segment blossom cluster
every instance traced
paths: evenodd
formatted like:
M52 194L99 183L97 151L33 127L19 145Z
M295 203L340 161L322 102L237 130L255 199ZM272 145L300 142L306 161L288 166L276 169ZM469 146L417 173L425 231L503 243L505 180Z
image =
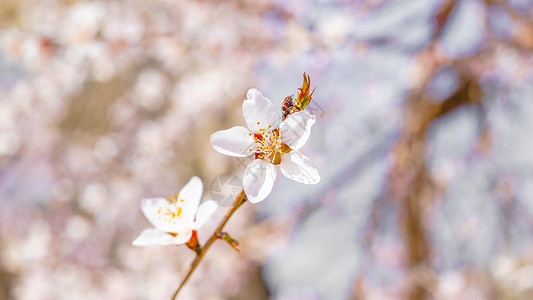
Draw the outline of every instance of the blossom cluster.
M309 158L299 151L309 138L312 126L316 121L315 116L302 109L311 101L313 95L309 91L309 78L304 75L304 82L294 106L297 110L285 111L281 114L275 109L273 103L258 90L253 88L248 91L242 107L244 118L248 127L236 126L226 130L218 131L211 135L211 144L215 150L223 154L238 157L254 156L244 173L243 188L248 200L253 204L265 199L272 190L278 167L285 177L304 184L317 184L321 177ZM142 246L147 245L178 245L185 244L195 251L199 248L197 231L216 210L217 206L216 201L208 200L199 205L203 189L202 180L195 176L185 185L177 195L169 198L146 198L141 200L141 208L146 218L155 228L144 230L132 245Z

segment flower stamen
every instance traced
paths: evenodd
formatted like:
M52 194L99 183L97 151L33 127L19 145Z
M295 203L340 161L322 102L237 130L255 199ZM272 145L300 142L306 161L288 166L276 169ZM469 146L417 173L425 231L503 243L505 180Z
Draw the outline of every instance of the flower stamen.
M281 155L290 151L286 149L291 149L285 144L281 143L281 138L280 134L279 129L269 130L267 132L265 128L259 128L260 133L254 133L254 140L257 146L258 150L255 154L255 159L261 159L268 158L270 163L277 165L281 163ZM268 126L270 129L271 125Z
M176 220L174 219L181 219L183 210L181 206L177 205L178 201L183 203L184 199L179 199L179 195L179 193L178 192L177 197L173 196L171 196L169 200L169 198L165 198L169 205L164 206L160 206L157 211L158 217L161 220L169 223L176 224Z

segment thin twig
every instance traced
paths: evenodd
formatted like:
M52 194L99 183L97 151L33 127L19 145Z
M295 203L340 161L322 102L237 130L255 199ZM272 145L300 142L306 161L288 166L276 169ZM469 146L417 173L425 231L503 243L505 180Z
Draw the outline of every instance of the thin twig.
M211 246L218 238L224 227L227 222L233 214L247 199L247 197L243 189L239 194L238 194L229 210L226 213L224 217L215 231L209 239L201 249L191 265L189 271L182 281L177 289L174 293L171 299L175 299L180 291L194 271L205 255L207 251Z

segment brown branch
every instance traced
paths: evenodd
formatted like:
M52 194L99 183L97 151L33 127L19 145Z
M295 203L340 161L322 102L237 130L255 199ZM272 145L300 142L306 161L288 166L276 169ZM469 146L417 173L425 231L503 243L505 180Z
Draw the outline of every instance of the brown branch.
M397 202L402 204L402 212L399 222L405 238L405 245L407 257L407 266L411 269L412 285L408 293L408 298L414 300L429 299L429 293L426 286L421 284L424 275L423 271L430 267L431 247L423 219L426 208L430 206L436 195L433 179L426 162L427 150L427 134L430 127L437 119L448 114L462 106L469 105L480 105L483 94L478 82L465 70L458 68L461 73L461 83L454 93L440 103L433 103L424 92L411 94L406 103L406 109L404 113L404 126L402 130L402 135L393 149L395 160L389 176L390 194Z
M433 38L435 40L439 38L449 17L451 13L455 7L457 2L457 0L448 0L443 4L439 7L438 11L434 18L436 25L435 32Z
M233 214L247 199L247 197L243 189L235 199L232 205L225 215L215 231L209 239L201 249L196 257L192 263L188 272L174 293L171 299L176 299L179 292L188 280L204 257L207 251L212 245L219 237L225 225L230 218Z
M424 221L425 212L437 195L431 173L428 168L426 160L427 150L427 142L426 138L428 130L434 121L464 105L472 104L477 105L481 102L482 94L477 78L470 73L469 69L462 66L460 62L456 62L456 67L460 75L460 84L453 94L443 101L438 103L432 102L427 92L427 87L430 79L443 63L454 65L454 61L447 61L440 54L437 40L442 33L444 27L457 3L455 0L448 0L440 8L435 17L437 25L433 42L426 50L419 53L418 57L426 67L418 85L407 99L404 114L404 123L401 136L392 151L395 159L389 175L389 193L402 207L399 224L404 236L407 259L407 266L410 270L409 277L408 299L417 300L429 299L431 293L429 289L432 283L432 279L426 280L424 272L431 266L431 247Z

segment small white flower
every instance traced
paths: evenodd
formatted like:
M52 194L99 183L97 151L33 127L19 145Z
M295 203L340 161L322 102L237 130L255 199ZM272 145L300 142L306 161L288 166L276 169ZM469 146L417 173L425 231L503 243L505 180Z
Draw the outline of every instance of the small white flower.
M145 216L148 220L155 228L145 230L134 240L132 244L137 246L154 245L176 245L187 244L193 235L193 232L200 228L213 213L217 207L216 201L211 200L205 201L198 207L203 191L203 185L201 179L195 176L183 187L176 197L166 198L146 198L141 200L141 208Z
M256 89L250 89L247 94L247 98L243 103L243 114L248 127L237 126L226 130L219 131L211 135L211 143L215 150L223 154L238 157L246 157L253 154L255 158L248 166L245 172L243 181L244 189L251 203L256 203L266 198L270 193L277 174L276 165L279 165L282 174L291 179L304 184L316 184L321 180L317 170L312 164L309 158L297 151L303 146L309 137L312 126L315 122L316 117L303 110L290 115L282 122L281 113L276 110L270 100L266 98Z

